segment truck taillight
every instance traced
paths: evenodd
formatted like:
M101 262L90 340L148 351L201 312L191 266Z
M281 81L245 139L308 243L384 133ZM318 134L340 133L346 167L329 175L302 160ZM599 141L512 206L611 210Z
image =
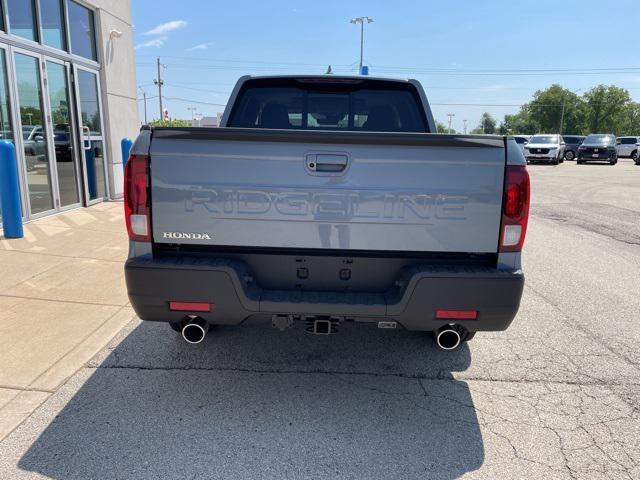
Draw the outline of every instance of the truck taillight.
M525 166L506 166L506 172L502 220L502 228L500 244L500 252L514 252L521 251L524 243L528 222L530 195L530 182L528 173Z
M124 203L126 224L128 232L129 238L134 241L151 242L150 200L149 156L131 155L125 167L124 184Z

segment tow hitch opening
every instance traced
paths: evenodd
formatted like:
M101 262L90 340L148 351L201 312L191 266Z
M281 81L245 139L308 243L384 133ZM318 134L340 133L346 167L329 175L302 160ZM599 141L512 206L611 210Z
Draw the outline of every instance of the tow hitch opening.
M329 335L333 334L338 333L338 324L339 320L332 318L325 318L311 317L307 319L307 327L306 331L315 335Z

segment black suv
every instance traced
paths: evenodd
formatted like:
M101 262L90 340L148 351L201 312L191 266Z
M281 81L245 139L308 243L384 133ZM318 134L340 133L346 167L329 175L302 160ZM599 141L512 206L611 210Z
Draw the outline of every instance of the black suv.
M577 164L582 164L589 161L606 161L613 165L617 164L617 158L616 137L612 134L590 134L585 139L582 144L578 149Z
M563 135L563 138L566 144L564 156L565 160L571 161L574 160L577 156L579 146L581 145L585 138L585 136L575 135Z

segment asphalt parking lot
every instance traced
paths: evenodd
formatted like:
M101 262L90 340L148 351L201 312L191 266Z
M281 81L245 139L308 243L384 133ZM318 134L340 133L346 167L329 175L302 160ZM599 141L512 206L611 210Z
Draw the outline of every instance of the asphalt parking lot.
M165 325L131 322L106 348L0 444L0 478L86 479L91 478L364 478L463 478L640 479L640 197L640 169L624 158L615 166L566 162L558 166L532 165L532 208L524 260L527 279L521 311L509 331L480 335L456 352L440 352L429 335L349 325L330 338L306 335L301 327L282 332L259 328L218 328L200 346L187 345Z

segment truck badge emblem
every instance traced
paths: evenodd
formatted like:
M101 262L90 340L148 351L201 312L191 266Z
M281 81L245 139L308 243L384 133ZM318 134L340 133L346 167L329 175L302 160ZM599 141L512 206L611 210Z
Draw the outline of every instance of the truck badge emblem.
M177 239L200 240L211 240L211 238L208 234L204 233L179 232L163 232L163 238L168 239Z

